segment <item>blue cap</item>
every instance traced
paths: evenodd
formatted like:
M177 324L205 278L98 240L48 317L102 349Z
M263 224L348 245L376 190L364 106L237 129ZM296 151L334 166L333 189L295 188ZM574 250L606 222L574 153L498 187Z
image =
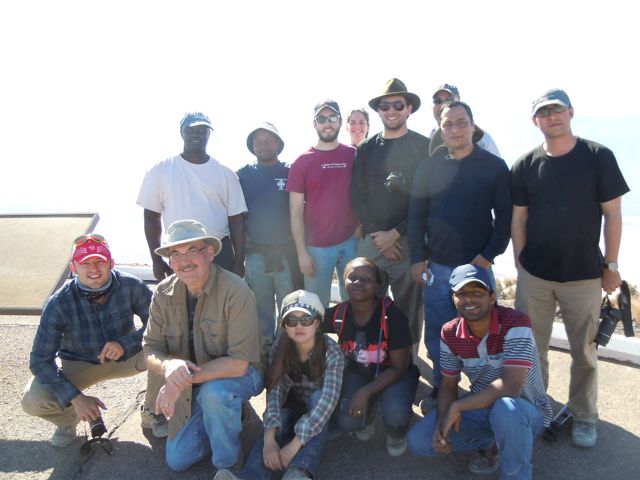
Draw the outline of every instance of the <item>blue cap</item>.
M532 103L532 115L535 116L536 112L541 108L545 106L554 104L561 105L567 108L571 107L571 102L566 92L563 90L556 88L554 88L547 91Z
M490 277L487 270L478 266L470 264L467 264L456 267L453 271L450 278L450 286L452 291L456 292L469 283L476 282L480 283L488 290L492 291Z
M449 84L442 84L444 85L440 85L434 93L432 98L436 98L437 94L441 91L445 91L449 93L455 97L457 99L461 98L460 97L458 89L455 85Z
M208 127L213 130L210 120L208 116L201 112L190 112L185 115L181 121L180 126L181 130L186 127L193 127L201 125L204 125Z

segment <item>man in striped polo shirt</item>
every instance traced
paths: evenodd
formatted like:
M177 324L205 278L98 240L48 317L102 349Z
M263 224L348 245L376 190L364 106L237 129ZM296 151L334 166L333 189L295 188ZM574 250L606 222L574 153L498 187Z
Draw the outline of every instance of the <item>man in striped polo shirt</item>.
M530 320L527 316L512 309L495 305L496 298L487 270L470 264L457 267L452 273L450 283L458 316L443 326L441 333L441 359L442 383L438 399L438 408L433 410L413 427L408 436L408 446L413 453L420 456L431 456L478 449L479 454L470 460L469 469L477 474L491 473L501 467L504 478L532 479L531 453L534 439L551 421L552 412L542 379L538 353L533 337ZM470 394L458 399L458 386L461 371L468 375L471 385Z

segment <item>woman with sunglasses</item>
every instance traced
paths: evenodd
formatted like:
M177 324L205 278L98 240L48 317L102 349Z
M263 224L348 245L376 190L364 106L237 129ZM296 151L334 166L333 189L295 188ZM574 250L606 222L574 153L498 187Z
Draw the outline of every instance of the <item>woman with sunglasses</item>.
M344 366L344 358L339 346L321 331L320 323L325 310L317 294L299 289L284 298L281 311L283 332L273 344L270 356L272 360L281 342L283 355L283 374L279 382L268 391L266 410L263 417L264 435L254 444L249 457L241 472L235 474L229 470L219 470L213 480L253 479L269 479L275 471L284 470L283 480L315 478L324 446L328 424L339 398Z
M402 455L406 449L406 435L412 415L412 404L415 397L419 375L417 367L411 362L411 350L412 342L407 318L385 294L386 288L382 270L371 259L361 257L351 260L345 267L345 284L349 300L327 310L323 324L323 331L339 334L338 342L347 360L340 398L340 407L334 414L334 423L341 431L354 432L359 439L368 440L373 436L376 405L386 428L386 448L389 455L394 456Z

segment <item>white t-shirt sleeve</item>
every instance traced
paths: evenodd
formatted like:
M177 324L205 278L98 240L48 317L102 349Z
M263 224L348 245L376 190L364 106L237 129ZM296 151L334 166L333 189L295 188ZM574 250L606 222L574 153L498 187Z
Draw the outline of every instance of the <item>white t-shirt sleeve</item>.
M244 196L237 174L227 167L223 166L225 176L227 185L227 216L233 216L247 212L247 208Z
M159 213L163 213L164 204L161 173L162 164L157 164L146 173L141 186L136 203L145 209Z

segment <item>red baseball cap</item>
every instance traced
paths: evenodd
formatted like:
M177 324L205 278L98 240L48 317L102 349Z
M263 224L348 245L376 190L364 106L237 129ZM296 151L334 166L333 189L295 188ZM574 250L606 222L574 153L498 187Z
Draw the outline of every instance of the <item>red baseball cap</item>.
M96 258L108 263L111 263L112 259L111 253L108 245L102 236L87 235L85 238L81 237L74 242L74 249L72 259L75 262L81 264L92 258Z

